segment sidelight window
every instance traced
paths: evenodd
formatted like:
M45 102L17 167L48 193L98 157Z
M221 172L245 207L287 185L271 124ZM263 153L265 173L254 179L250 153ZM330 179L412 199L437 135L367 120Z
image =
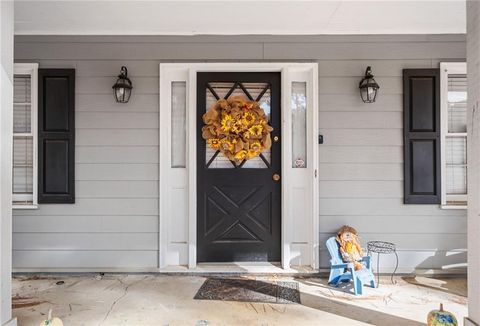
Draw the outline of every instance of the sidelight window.
M186 146L187 142L186 127L186 81L173 81L171 84L171 168L186 168L186 153L187 149Z
M292 108L292 168L306 168L307 166L307 114L307 102L306 89L307 87L306 82L292 82L291 96Z

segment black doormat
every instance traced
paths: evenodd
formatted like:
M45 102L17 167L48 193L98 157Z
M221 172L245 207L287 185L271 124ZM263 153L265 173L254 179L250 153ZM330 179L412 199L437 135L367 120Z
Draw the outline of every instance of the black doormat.
M222 278L216 277L214 278L208 278L203 284L193 299L206 300L236 301L247 302L280 303L300 303L300 296L298 282L272 281L274 282L267 281L242 279L236 278Z

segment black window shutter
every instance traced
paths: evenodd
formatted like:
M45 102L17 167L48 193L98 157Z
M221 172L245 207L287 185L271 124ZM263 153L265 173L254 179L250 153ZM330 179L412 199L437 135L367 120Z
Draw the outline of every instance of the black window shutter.
M441 201L440 132L440 69L404 69L403 74L404 109L404 204L439 204Z
M74 164L75 146L75 119L74 115L75 95L75 69L38 69L38 142L38 203L75 203L75 183Z

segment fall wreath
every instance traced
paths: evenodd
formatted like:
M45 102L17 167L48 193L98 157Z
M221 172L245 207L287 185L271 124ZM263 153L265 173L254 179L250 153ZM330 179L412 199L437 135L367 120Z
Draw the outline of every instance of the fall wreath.
M274 129L268 124L268 119L265 113L256 101L249 101L242 97L236 96L225 99L221 99L211 106L203 116L203 120L205 125L202 129L202 137L206 140L209 147L222 153L231 161L240 162L256 157L265 149L269 149L271 146L270 132Z

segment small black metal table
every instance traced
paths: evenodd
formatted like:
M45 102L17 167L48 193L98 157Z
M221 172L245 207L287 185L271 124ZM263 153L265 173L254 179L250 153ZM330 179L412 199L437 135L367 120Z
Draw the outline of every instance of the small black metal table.
M377 253L377 287L379 286L380 274L379 268L380 254L395 254L396 258L396 265L394 270L391 276L391 283L395 285L394 276L398 267L398 255L396 251L396 246L394 243L382 241L371 241L367 243L367 254L370 254L370 252Z

